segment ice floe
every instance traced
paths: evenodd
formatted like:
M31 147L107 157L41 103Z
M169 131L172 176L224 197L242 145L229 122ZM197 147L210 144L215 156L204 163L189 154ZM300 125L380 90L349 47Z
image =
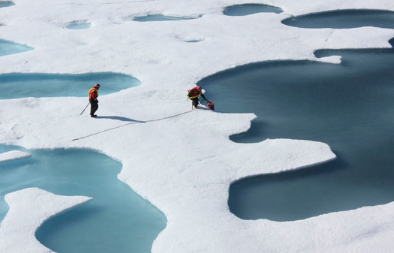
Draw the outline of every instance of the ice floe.
M0 162L2 162L16 160L30 157L31 156L30 154L26 152L20 151L14 150L16 151L11 151L3 153L0 154Z
M246 131L255 115L251 114L227 114L201 110L192 111L185 93L204 77L237 66L255 62L277 60L316 60L314 51L320 49L355 48L388 48L394 33L392 29L366 27L351 29L303 29L284 25L280 21L291 16L340 9L371 9L394 10L394 2L390 0L343 1L333 0L304 1L278 0L258 3L280 7L284 13L265 15L250 15L234 18L222 14L226 6L251 3L244 0L228 1L209 0L119 1L100 0L88 3L81 0L48 2L43 0L32 1L18 0L13 7L1 8L1 22L8 25L1 27L1 38L34 47L32 51L0 57L0 73L73 73L113 72L134 76L143 82L140 86L99 97L100 107L97 113L103 119L95 119L79 114L86 105L88 97L30 98L0 100L0 130L1 142L31 148L65 148L78 147L98 150L122 162L124 167L118 177L165 213L169 223L153 244L152 252L300 252L367 252L392 248L393 205L367 207L352 211L328 214L301 221L281 223L264 220L244 221L230 213L227 205L228 191L231 182L247 176L298 169L330 160L336 157L325 143L298 140L268 140L255 144L238 144L229 140L230 135ZM76 198L56 196L36 190L29 190L6 196L12 208L2 224L0 252L49 252L34 239L34 232L45 219L63 210L86 201L85 196ZM199 18L174 22L135 22L131 19L147 13L161 13L166 16ZM63 24L82 18L94 22L94 27L77 32L64 29ZM152 122L125 126L116 117ZM203 43L186 43L178 38L204 38ZM97 133L102 133L76 141L72 139ZM337 63L339 59L331 57L324 60ZM157 121L177 114L182 115ZM101 90L107 85L102 83Z
M10 207L9 211L4 219L1 223L0 232L0 238L1 252L7 253L28 252L53 252L39 243L35 237L35 231L44 221L61 212L91 200L91 198L82 196L61 196L53 194L37 188L28 188L26 189L7 194L5 199Z

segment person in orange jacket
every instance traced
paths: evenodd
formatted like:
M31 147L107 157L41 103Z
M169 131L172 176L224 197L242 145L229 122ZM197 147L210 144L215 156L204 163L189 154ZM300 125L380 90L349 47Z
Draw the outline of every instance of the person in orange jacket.
M97 115L95 115L95 113L98 109L98 101L97 99L98 95L98 91L100 87L100 84L96 84L94 87L89 90L89 101L91 105L91 109L90 113L91 117L97 117Z
M205 96L202 93L202 88L199 86L197 86L192 89L188 91L188 98L192 100L192 104L194 107L194 108L198 109L199 98L201 95L203 99L206 100Z

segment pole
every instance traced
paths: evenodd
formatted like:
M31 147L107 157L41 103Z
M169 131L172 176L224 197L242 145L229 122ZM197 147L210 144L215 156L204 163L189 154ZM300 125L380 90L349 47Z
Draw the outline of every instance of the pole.
M84 114L83 113L86 109L90 103L90 101L85 108L81 113L80 115Z

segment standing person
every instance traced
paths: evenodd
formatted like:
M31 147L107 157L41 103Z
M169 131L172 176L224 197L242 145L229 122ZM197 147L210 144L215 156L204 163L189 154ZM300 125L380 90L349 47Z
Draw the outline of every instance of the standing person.
M96 84L94 87L89 90L89 101L91 105L91 109L90 113L91 117L97 117L97 115L93 114L97 111L98 107L98 99L97 101L98 93L98 89L100 88L100 84Z
M205 96L202 93L202 88L198 86L197 86L192 89L188 91L188 98L192 100L192 104L196 110L197 109L198 109L199 98L201 95L203 99L206 100Z

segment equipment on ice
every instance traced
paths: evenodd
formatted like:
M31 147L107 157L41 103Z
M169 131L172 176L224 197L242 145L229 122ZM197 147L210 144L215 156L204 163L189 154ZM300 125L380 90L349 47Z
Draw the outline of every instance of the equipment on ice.
M209 109L214 110L214 102L212 101L208 101L207 99L207 106Z
M84 114L83 113L86 109L90 103L90 101L85 108L81 113L80 115Z

